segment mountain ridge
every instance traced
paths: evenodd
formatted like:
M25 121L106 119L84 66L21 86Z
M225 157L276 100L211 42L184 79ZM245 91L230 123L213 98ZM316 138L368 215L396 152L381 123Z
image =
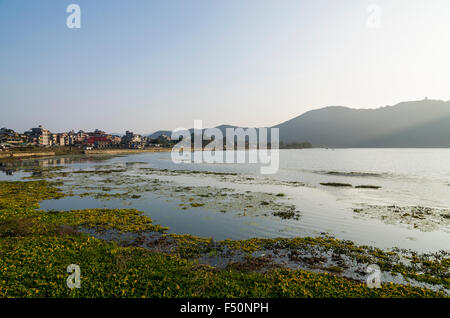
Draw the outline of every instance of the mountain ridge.
M269 128L279 128L280 134L280 142L288 143L309 141L315 147L348 148L370 148L374 147L399 148L409 147L416 148L450 148L450 101L423 99L425 100L401 102L393 106L389 105L370 109L359 109L342 106L329 106L308 111L298 116ZM216 127L225 132L226 128L237 126L223 124Z

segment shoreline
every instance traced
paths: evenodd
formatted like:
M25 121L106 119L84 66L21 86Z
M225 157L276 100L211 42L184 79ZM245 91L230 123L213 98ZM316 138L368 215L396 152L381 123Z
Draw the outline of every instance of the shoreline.
M84 156L97 155L101 156L103 155L107 156L122 155L128 155L144 153L155 152L170 152L172 148L151 148L147 149L122 149L88 150L67 150L65 149L61 150L49 151L30 151L4 152L0 152L0 164L6 162L11 162L30 159L41 159L57 157L72 156L77 156L79 155Z
M0 160L3 159L11 159L18 158L16 159L39 157L51 156L55 156L57 154L54 152L12 152L8 153L0 153Z
M89 150L83 150L82 153L86 155L112 155L131 154L135 154L153 152L169 152L173 149L169 148L150 148L148 149L121 149Z

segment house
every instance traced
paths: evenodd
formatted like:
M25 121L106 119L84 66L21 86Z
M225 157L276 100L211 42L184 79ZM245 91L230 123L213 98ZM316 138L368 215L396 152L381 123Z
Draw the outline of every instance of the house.
M111 147L111 138L108 136L90 136L89 138L88 136L86 143L88 147L92 147L98 149L108 148Z
M121 146L122 148L135 149L140 149L144 148L146 140L146 139L141 136L130 131L126 131L126 134L122 137L121 142Z
M26 143L26 137L22 134L20 134L11 129L4 128L0 128L0 144L2 144L4 149L11 147L18 146L22 145Z
M50 131L42 127L40 124L38 128L33 128L29 131L25 132L25 135L29 143L36 145L43 146L50 146L51 144L51 140Z

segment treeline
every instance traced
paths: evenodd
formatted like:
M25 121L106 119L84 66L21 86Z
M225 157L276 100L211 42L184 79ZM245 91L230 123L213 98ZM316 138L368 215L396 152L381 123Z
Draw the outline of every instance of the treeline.
M312 144L309 142L298 142L286 143L280 142L279 148L282 149L307 149L312 148Z

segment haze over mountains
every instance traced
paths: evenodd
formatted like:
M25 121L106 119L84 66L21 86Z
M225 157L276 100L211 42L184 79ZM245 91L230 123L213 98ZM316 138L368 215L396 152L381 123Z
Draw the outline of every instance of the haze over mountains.
M380 148L384 147L389 148L450 148L450 102L426 99L421 101L403 102L393 106L388 106L375 109L355 109L339 106L332 106L310 111L273 127L280 129L280 142L288 143L309 141L314 147L349 148ZM171 131L160 131L150 135L154 137L164 133L170 135ZM228 125L217 126L225 134L226 127L236 127Z

